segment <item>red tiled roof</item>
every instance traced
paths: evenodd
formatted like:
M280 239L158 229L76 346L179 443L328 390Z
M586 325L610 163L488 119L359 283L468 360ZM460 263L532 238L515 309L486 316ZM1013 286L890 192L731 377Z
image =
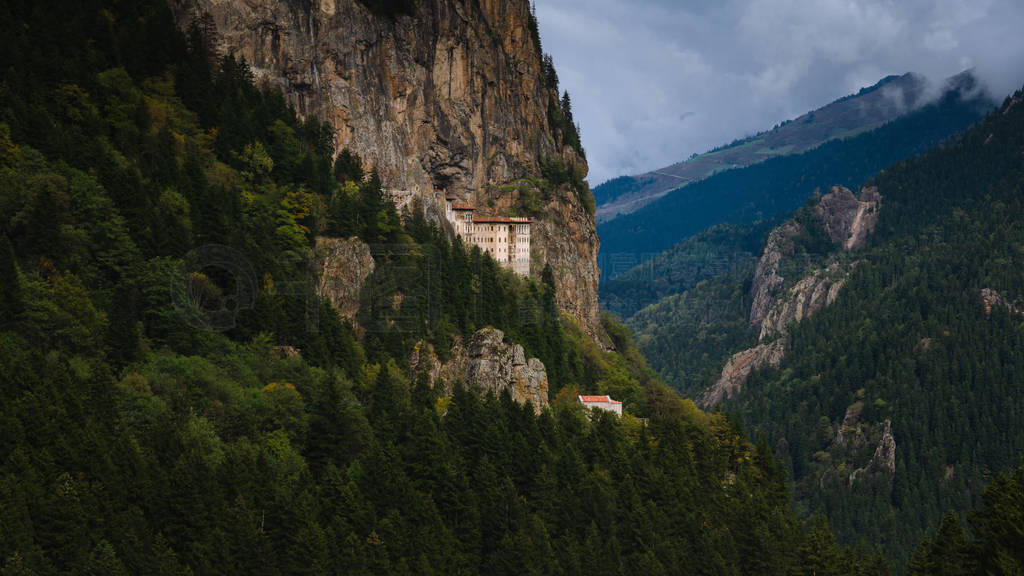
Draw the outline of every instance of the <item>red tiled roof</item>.
M456 200L457 198L451 195L445 195L445 200L452 201ZM440 191L442 190L437 190Z
M612 400L610 396L604 395L581 395L578 397L580 402L585 403L601 403L620 404L623 402Z
M472 220L476 223L524 223L529 224L532 222L530 218L516 217L476 217Z
M453 210L466 210L473 211L476 209L473 207L468 205L462 204L453 204Z

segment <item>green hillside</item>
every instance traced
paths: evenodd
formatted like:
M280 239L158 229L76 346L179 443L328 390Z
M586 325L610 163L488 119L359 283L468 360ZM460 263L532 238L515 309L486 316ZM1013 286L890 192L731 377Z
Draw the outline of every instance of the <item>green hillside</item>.
M793 327L785 338L790 350L779 368L756 371L739 394L722 407L742 418L754 436L768 441L794 481L799 515L825 514L842 541L880 543L897 565L905 565L918 539L950 509L963 511L979 503L983 488L1001 472L1014 468L1024 450L1024 345L1022 327L1024 190L1024 110L1020 91L999 109L960 137L918 157L894 165L869 181L882 195L880 219L867 251L847 257L859 261L835 303ZM717 276L641 311L629 320L642 352L670 384L693 395L715 380L730 354L755 344L758 336L746 321L750 310L750 266L746 274ZM895 470L891 475L871 464L889 421L895 446ZM726 244L740 242L744 228L737 228Z
M8 2L0 6L0 569L3 574L628 574L884 574L885 562L865 551L840 548L820 518L806 526L795 519L782 471L766 444L756 446L724 415L702 413L658 382L620 326L605 320L617 352L603 351L556 309L550 272L538 280L520 280L477 250L469 252L422 218L397 215L376 174L363 175L357 156L345 152L334 161L329 126L297 118L279 93L258 91L244 62L210 59L209 40L197 29L180 35L164 2ZM531 406L454 385L450 398L412 374L408 358L421 340L445 353L453 340L486 325L498 327L547 365L553 406L536 416ZM359 319L363 333L318 297L309 279L308 258L316 234L357 237L376 246L373 289L363 294ZM588 417L573 399L578 392L611 393L625 401L628 415ZM523 310L539 310L539 322L521 318Z

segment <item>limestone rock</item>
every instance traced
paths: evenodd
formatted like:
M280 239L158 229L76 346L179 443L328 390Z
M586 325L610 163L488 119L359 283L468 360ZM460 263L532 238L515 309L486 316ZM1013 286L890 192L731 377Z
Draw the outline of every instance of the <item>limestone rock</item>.
M796 258L795 239L804 232L803 225L795 220L789 220L769 233L764 251L757 264L752 282L752 301L749 323L760 330L758 346L733 355L724 368L718 381L701 395L700 404L711 407L738 392L753 370L769 365L778 366L787 351L781 338L792 324L809 317L835 301L857 263L844 260L833 254L821 265L812 268L810 259L797 263L796 269L802 270L801 276L787 282L781 271L786 263L793 270L792 259ZM854 251L862 247L877 221L881 197L876 188L863 188L859 200L847 188L835 187L815 205L815 213L837 248L844 252Z
M738 393L752 371L769 366L778 366L785 355L785 342L780 339L773 342L759 345L751 349L745 350L734 354L726 364L718 381L700 396L697 403L704 408L711 408Z
M450 394L454 383L458 380L469 386L479 386L482 390L498 394L507 389L515 401L522 403L530 401L536 412L540 413L548 404L548 381L544 364L537 358L526 358L522 345L506 342L502 331L492 328L477 330L466 346L458 338L453 345L447 362L441 363L431 345L424 342L417 343L410 358L410 364L415 373L427 373L433 385L441 384L445 385L445 393Z
M776 228L770 233L763 253L756 267L752 284L752 290L753 300L750 315L750 325L760 326L773 304L775 292L783 285L784 279L779 273L780 265L784 257L791 255L793 250L793 239L800 231L800 227L796 222L790 221Z
M314 253L317 278L317 294L322 297L328 299L341 315L354 320L359 310L359 294L366 279L373 271L375 266L369 246L356 237L344 238L316 237Z
M829 194L822 197L816 207L816 211L822 220L823 225L833 241L848 252L858 249L864 245L868 236L877 222L881 197L876 187L864 188L861 192L861 199L857 199L850 190L844 187L833 187Z
M760 328L760 339L765 340L784 332L788 324L810 316L834 301L855 264L846 264L834 254L826 264L810 270L810 261L803 265L803 276L786 288L787 281L779 272L785 261L794 257L794 239L804 231L802 225L791 219L769 233L764 252L756 267L752 285L753 298L749 320L751 325ZM864 188L859 200L847 188L835 187L821 198L814 209L828 235L842 252L856 251L864 246L868 236L877 222L881 197L876 187Z
M548 382L544 365L536 358L526 359L523 347L517 344L504 343L504 332L493 328L484 328L475 333L467 348L468 359L465 370L465 382L469 385L475 385L495 393L508 389L516 402L531 401L538 414L548 403Z
M773 301L764 316L761 325L760 339L765 340L786 331L789 325L811 316L824 307L832 304L847 280L850 271L834 262L827 267L814 270L787 291L785 295Z
M892 423L890 419L886 419L881 437L870 460L865 467L854 469L850 474L848 480L848 486L852 486L858 477L873 472L885 473L891 483L894 477L896 468L896 443L892 433Z

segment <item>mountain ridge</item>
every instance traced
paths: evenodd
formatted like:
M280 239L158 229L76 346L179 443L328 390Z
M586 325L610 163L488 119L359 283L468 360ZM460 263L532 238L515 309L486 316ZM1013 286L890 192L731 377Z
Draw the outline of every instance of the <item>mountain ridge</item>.
M804 152L832 140L852 137L893 120L926 104L931 97L927 79L910 72L901 75L890 75L856 93L841 97L825 105L751 136L739 138L728 144L716 147L702 154L695 154L689 159L638 175L617 177L594 187L596 203L598 223L605 223L625 214L634 212L669 193L725 170L750 166L771 158ZM977 85L972 73L969 69L945 80L943 91Z
M922 153L981 118L995 103L968 85L945 93L941 98L879 127L850 138L830 141L803 153L777 157L743 168L725 171L672 192L635 212L598 225L602 241L601 258L639 263L677 243L684 238L719 223L742 223L765 219L796 209L817 192L823 192L837 185L857 190L865 180L894 163L912 155ZM617 271L613 270L602 278L602 283L610 280Z

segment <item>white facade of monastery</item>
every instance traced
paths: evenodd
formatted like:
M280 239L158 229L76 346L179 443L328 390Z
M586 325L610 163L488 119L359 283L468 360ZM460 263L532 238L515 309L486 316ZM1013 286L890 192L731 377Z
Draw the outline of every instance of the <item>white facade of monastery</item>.
M530 275L530 239L531 219L521 217L476 217L472 206L461 204L452 196L445 196L446 209L445 214L448 221L453 225L456 234L462 237L463 242L476 245L505 267L522 276Z

